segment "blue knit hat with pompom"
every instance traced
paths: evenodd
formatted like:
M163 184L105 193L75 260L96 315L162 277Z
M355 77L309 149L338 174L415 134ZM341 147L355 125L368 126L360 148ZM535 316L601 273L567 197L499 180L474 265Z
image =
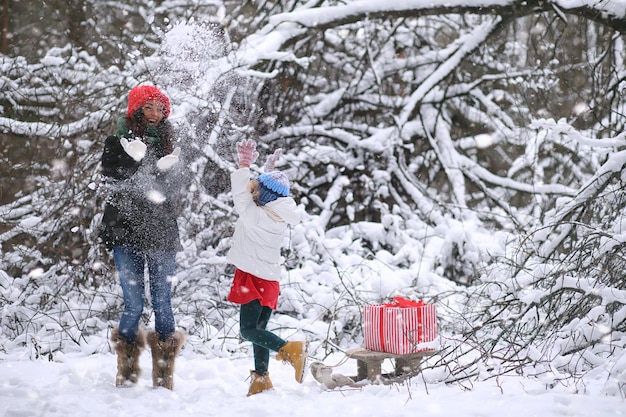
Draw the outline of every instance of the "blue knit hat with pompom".
M264 205L281 197L285 197L289 195L289 181L286 175L279 171L272 171L272 172L261 174L257 179L259 186L259 194L258 201L260 205Z

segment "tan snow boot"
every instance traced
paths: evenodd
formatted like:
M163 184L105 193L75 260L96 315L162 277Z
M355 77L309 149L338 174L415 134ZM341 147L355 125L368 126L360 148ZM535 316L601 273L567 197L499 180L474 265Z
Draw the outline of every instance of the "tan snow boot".
M269 372L266 372L265 376L257 374L255 371L250 371L250 376L252 380L247 396L249 396L263 392L272 389L273 387L272 383L269 376Z
M153 387L164 387L171 390L173 389L173 378L175 359L186 339L185 334L181 331L176 331L163 342L157 333L152 331L148 333L148 340L152 353L152 363L153 367L152 371L153 383Z
M276 359L291 364L295 370L295 378L298 383L302 383L304 378L304 371L306 366L307 356L307 343L302 341L296 341L292 342L289 342L281 348L276 356Z
M139 329L134 343L128 343L126 339L119 333L119 329L116 327L112 330L111 339L112 345L117 354L117 365L116 386L122 386L136 384L141 373L139 361L139 357L146 344L145 334L143 330Z

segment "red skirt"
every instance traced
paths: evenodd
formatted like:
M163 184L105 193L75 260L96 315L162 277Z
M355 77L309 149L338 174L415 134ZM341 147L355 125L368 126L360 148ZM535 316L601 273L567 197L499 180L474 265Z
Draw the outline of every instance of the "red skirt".
M258 298L261 305L269 307L276 311L278 298L280 291L280 286L279 282L262 279L236 268L232 285L227 300L237 304L246 304Z

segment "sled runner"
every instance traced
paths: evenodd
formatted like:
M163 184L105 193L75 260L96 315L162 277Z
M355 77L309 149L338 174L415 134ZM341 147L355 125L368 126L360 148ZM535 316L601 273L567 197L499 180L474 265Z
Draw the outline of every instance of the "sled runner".
M311 373L318 382L324 385L329 389L333 389L337 387L358 387L370 384L382 384L386 385L394 383L399 383L419 374L421 362L424 358L435 354L439 351L432 349L409 354L395 354L391 353L374 351L363 348L357 348L346 351L346 357L357 360L357 376L345 376L341 374L333 373L332 368L320 362L315 362L311 364ZM391 359L394 363L394 372L382 374L382 366L383 360Z

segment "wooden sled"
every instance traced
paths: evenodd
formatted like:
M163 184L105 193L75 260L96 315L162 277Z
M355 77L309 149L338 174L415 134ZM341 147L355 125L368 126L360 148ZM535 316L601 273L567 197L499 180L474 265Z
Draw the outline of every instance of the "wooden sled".
M362 348L357 348L346 351L346 357L357 360L357 376L346 376L332 372L332 367L327 366L320 362L313 362L310 367L311 373L316 380L330 389L347 386L352 387L358 387L370 384L387 384L400 383L419 374L421 362L423 358L436 354L438 350L426 350L411 354L401 355L383 352L372 351ZM387 359L394 361L394 372L382 374L382 362Z

